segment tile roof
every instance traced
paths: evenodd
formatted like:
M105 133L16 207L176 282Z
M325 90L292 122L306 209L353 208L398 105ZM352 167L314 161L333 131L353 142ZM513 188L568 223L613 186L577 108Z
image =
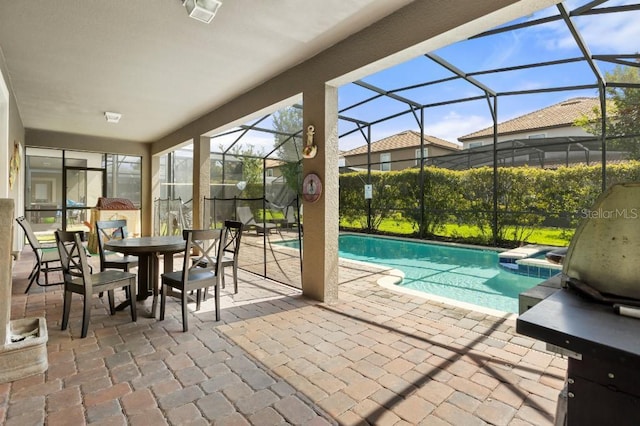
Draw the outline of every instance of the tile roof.
M384 152L406 148L419 147L420 143L420 133L412 130L407 130L371 143L371 152ZM436 146L454 151L462 149L458 144L441 139L433 136L425 135L424 140L426 146ZM367 144L342 153L343 157L362 154L367 154Z
M265 168L276 168L286 164L286 161L285 161L278 159L266 159L265 162Z
M599 107L599 99L595 97L578 97L569 99L564 101L541 109L498 124L498 134L502 135L516 133L538 129L543 129L556 127L571 126L577 118L584 114L588 115L592 113L594 107ZM493 127L489 127L458 138L459 141L465 141L492 135Z

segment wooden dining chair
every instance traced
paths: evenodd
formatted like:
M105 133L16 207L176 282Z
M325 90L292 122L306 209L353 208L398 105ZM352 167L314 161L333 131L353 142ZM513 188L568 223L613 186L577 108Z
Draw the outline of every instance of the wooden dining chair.
M100 260L101 272L110 269L120 269L124 271L128 271L132 268L137 267L139 262L137 256L124 255L120 255L116 253L109 254L104 247L104 243L111 240L115 240L127 238L127 224L126 220L112 220L110 221L99 221L95 222Z
M183 230L183 237L185 241L185 254L182 270L162 274L161 279L162 284L161 297L160 320L163 320L165 316L166 298L169 288L179 291L181 300L183 331L188 331L187 306L189 292L196 291L196 311L200 309L203 289L213 286L215 290L214 294L216 322L220 320L220 279L222 272L222 262L217 261L223 257L227 233L227 228L216 230ZM203 263L207 266L199 266Z
M83 316L81 336L83 339L87 335L90 316L92 296L106 291L108 295L110 314L115 315L114 298L114 290L123 287L129 288L127 292L131 313L132 321L136 322L137 316L135 299L136 289L136 275L126 271L116 270L110 270L92 273L87 260L87 256L83 244L82 232L73 232L57 230L55 234L57 247L60 257L64 279L63 314L61 325L61 330L67 330L73 293L83 295Z
M223 248L222 266L223 270L221 277L221 288L225 288L225 279L224 268L228 267L232 267L232 274L234 282L234 293L238 294L238 277L237 273L238 267L238 259L243 228L242 221L225 220L224 225L227 231L227 238L226 243ZM205 268L208 264L206 259L201 259L198 265ZM206 291L204 295L206 299Z
M240 221L225 220L225 227L227 231L227 241L223 248L222 266L223 270L221 278L222 288L225 288L225 279L224 268L229 266L232 267L232 273L234 284L234 293L238 294L238 276L237 272L238 268L238 260L242 234L243 229L243 225Z

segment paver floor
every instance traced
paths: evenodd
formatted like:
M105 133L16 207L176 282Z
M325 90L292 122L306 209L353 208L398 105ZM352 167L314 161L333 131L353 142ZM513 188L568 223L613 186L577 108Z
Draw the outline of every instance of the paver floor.
M108 316L105 300L94 298L88 337L80 339L81 299L75 296L69 328L61 332L62 287L34 288L24 294L33 258L28 247L13 268L12 318L45 317L48 325L48 371L0 386L0 423L8 425L206 425L282 425L369 425L541 425L553 423L557 396L565 380L566 360L545 351L543 344L515 334L515 321L387 290L375 283L382 275L360 265L340 262L340 301L329 305L304 298L298 290L240 271L240 292L234 296L231 285L223 290L221 320L216 323L211 296L196 313L190 305L189 332L182 333L179 302L169 299L165 321L141 317L133 324L127 311Z

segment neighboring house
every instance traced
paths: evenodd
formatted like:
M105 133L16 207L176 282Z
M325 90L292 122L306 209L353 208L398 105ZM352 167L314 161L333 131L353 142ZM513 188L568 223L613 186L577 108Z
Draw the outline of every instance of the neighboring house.
M592 116L594 107L600 107L598 98L592 97L580 97L567 100L498 124L498 142L520 139L529 139L552 138L575 136L592 136L581 128L574 125L575 120L583 115ZM463 145L463 149L474 148L481 146L493 144L493 126L458 138Z
M384 171L399 170L419 166L421 157L420 146L420 132L408 130L371 143L371 169ZM458 152L461 148L458 144L434 137L425 135L424 140L424 150L422 154L424 159ZM368 160L366 144L357 148L341 153L341 157L345 159L345 166L366 169Z
M599 99L594 97L579 97L570 99L498 124L496 159L498 166L519 166L526 165L535 167L550 168L580 164L596 164L602 161L602 144L599 138L587 132L582 128L573 124L582 116L594 117L594 108L600 108ZM459 158L440 158L432 164L442 167L458 169L493 165L493 126L458 138L464 147ZM627 156L626 152L607 150L607 161L623 161Z
M265 173L267 178L276 178L282 176L282 172L280 167L286 162L278 159L265 159Z

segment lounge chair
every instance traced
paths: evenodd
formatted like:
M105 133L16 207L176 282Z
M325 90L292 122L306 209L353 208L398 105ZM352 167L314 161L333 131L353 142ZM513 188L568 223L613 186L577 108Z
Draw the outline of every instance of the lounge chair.
M40 286L60 285L63 281L50 283L49 280L49 272L62 271L62 266L60 262L60 257L56 246L50 247L43 247L40 243L32 229L30 222L24 216L16 218L17 223L21 226L35 255L35 264L28 278L29 283L25 291L27 293L34 282ZM43 284L40 279L41 273L44 275L45 280Z
M242 223L244 228L252 228L256 229L257 234L263 234L268 231L270 233L276 232L278 231L276 223L266 222L257 222L254 218L250 208L247 206L236 207L236 216L238 221Z
M295 212L296 208L292 205L290 205L285 208L284 213L285 219L284 226L288 228L290 228L297 227L299 224L297 216Z

